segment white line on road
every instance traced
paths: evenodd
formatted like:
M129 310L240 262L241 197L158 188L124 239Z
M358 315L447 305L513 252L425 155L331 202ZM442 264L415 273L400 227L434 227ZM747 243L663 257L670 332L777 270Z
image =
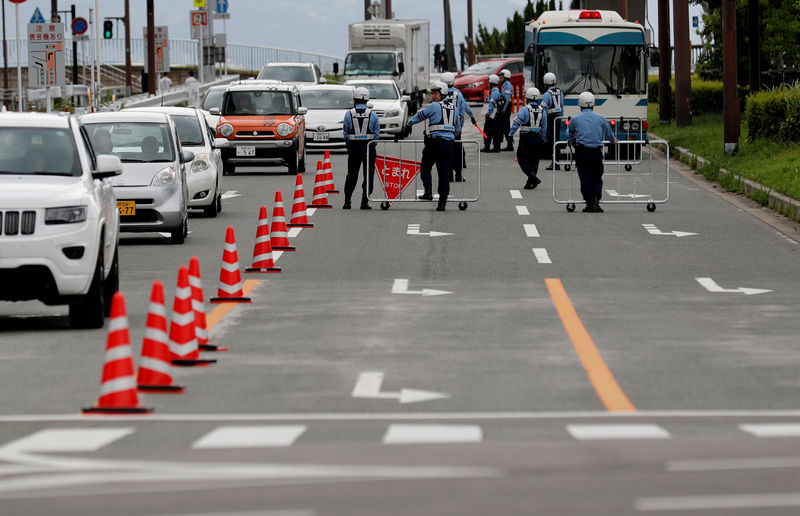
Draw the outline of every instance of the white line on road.
M743 424L739 425L739 428L744 431L758 437L795 437L800 436L800 424L774 423L767 423L763 424Z
M408 290L409 286L409 279L395 279L391 290L392 294L402 294L421 295L424 297L452 294L452 292L434 289Z
M772 292L772 290L742 287L731 289L726 289L718 285L712 278L704 277L696 277L696 281L709 291L715 293L742 293L746 295L754 295Z
M316 516L317 512L310 510L279 510L277 511L265 511L225 512L225 516ZM214 512L212 513L170 514L168 515L150 515L153 516L220 516L220 512Z
M307 207L307 216L313 216L315 212L316 214L317 208Z
M193 443L191 448L200 449L252 448L273 447L282 447L291 446L308 428L304 425L275 425L271 426L224 426L216 428Z
M351 396L355 398L378 399L393 399L398 401L402 404L411 403L422 402L446 398L450 398L449 394L441 393L437 392L403 388L399 391L391 392L387 391L381 392L381 388L384 377L384 372L362 372L359 377L353 390Z
M516 208L518 215L525 216L530 215L530 213L527 207L528 206L516 206Z
M224 200L234 198L241 196L238 192L239 191L224 191L221 196L222 200Z
M415 444L438 443L477 443L482 441L483 437L481 426L475 425L419 425L391 424L383 438L383 444Z
M523 226L527 237L539 237L540 235L535 224L524 224Z
M653 497L636 499L635 506L638 511L690 511L722 509L765 508L792 507L800 507L800 493L759 493L757 494L715 495L699 496Z
M539 264L548 264L552 263L552 262L545 248L533 248L532 250L536 259Z
M761 457L705 459L697 459L675 460L667 462L666 469L671 472L691 472L714 471L725 471L759 469L767 469L800 468L800 457L796 456L784 456L780 457Z
M291 227L293 228L289 228L287 234L288 238L296 238L300 233L303 228L301 227Z
M582 425L567 425L567 430L575 439L582 440L617 439L659 439L670 438L670 434L660 426L653 424L594 424Z
M45 429L11 442L0 448L0 453L51 452L89 452L98 450L103 447L134 432L134 428L62 428L60 429Z
M522 195L520 191L518 190L510 190L510 195L512 199L522 199Z
M688 236L697 235L697 233L677 231L668 232L664 232L660 230L653 224L641 224L647 230L649 234L654 235L672 236L681 237Z

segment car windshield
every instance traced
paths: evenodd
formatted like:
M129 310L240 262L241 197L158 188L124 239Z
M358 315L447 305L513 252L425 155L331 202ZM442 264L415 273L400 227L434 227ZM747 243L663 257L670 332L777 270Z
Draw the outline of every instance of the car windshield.
M486 74L490 74L494 73L498 69L499 63L496 61L484 61L472 65L462 71L461 75Z
M300 93L303 105L309 109L332 109L345 110L354 107L353 90L325 89L327 90L314 89L316 90L305 90Z
M542 84L543 73L550 72L555 74L558 81L557 86L566 93L578 93L590 89L596 94L645 94L646 77L643 73L644 67L643 47L627 45L621 46L579 45L581 46L558 46L544 47L537 59L548 64L542 67L535 83Z
M370 99L395 100L399 98L396 87L392 84L379 84L369 83L363 84L354 83L350 84L355 88L362 87L368 88Z
M257 78L259 80L269 79L274 80L279 80L285 82L315 82L313 71L310 66L279 66L265 66L260 72Z
M199 121L195 115L172 115L181 144L185 146L200 146L204 145L204 141L202 133L202 129Z
M30 174L76 176L80 176L82 172L78 155L71 133L65 129L4 127L0 131L0 174Z
M210 89L207 93L203 100L202 107L203 110L208 111L213 108L221 108L225 89Z
M170 162L174 160L174 156L169 133L169 125L165 123L151 122L111 122L107 123L96 123L86 124L91 143L96 154L114 154L124 162Z
M224 100L222 113L225 115L287 115L292 114L291 107L291 100L288 92L276 91L228 91Z
M344 75L391 75L396 71L395 60L395 54L390 52L358 52L347 55L344 68Z

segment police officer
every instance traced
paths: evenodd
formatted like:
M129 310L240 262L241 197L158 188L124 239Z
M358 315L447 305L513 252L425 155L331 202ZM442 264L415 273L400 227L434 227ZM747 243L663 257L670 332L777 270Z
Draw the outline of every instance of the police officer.
M502 117L500 122L501 140L501 144L504 137L507 141L507 146L502 150L509 151L514 151L513 140L509 137L510 121L512 109L513 86L510 80L511 76L510 70L502 69L499 76L500 82L500 89L505 101L505 107L502 113Z
M553 147L554 143L558 137L555 119L559 117L563 116L563 96L561 90L555 85L556 81L556 77L554 73L548 72L543 76L543 81L547 89L542 98L540 105L546 111L548 120L547 121L549 130L547 138L547 150L544 156L551 160L551 164L545 170L551 170L555 167L556 170L560 170L560 166L554 163Z
M449 192L449 176L451 168L453 142L456 131L456 107L443 97L448 91L447 84L437 80L431 87L433 102L418 112L414 116L408 123L408 127L425 120L427 125L424 146L422 154L420 175L423 183L424 193L419 199L432 200L432 183L431 172L434 162L437 168L439 201L436 210L444 211Z
M351 209L351 198L357 184L359 175L362 168L364 169L364 180L362 184L362 196L360 209L365 210L371 209L368 203L367 184L369 182L369 193L372 194L374 183L374 170L376 155L376 149L374 145L368 145L371 141L379 139L380 131L380 123L377 114L367 107L370 92L364 86L354 89L354 101L355 107L346 112L343 121L343 133L348 152L348 170L345 183L345 201L342 209ZM367 150L370 154L367 159Z
M452 166L455 176L454 178L451 172L449 181L462 182L463 178L462 174L464 159L463 144L459 142L466 115L468 115L473 124L478 125L470 107L459 90L454 87L455 76L452 72L447 72L442 75L442 80L448 87L448 92L445 97L453 103L456 107L456 117L457 115L455 140L453 146L453 151Z
M499 87L499 77L493 73L488 79L491 90L484 109L486 116L484 127L484 152L500 152L501 139L502 137L500 130L500 115L505 108L505 98L501 93Z
M536 87L526 89L526 105L518 112L510 129L509 135L510 139L518 128L520 132L520 138L517 153L518 164L528 179L523 189L535 189L541 181L537 176L539 161L543 139L547 129L547 117L543 110L537 103L540 97L540 92Z
M603 141L618 141L613 135L610 123L604 116L594 113L593 109L595 102L594 95L590 92L586 91L580 94L578 101L581 113L571 118L569 128L569 143L575 146L575 161L579 176L581 193L587 205L582 212L599 213L605 211L598 205L602 196L603 154Z

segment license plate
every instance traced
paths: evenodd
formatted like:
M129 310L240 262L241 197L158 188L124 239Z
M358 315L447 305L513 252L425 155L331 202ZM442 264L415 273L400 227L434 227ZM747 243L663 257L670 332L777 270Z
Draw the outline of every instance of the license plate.
M119 210L121 216L128 216L135 215L135 201L117 201L117 206Z
M236 155L239 156L255 156L255 146L240 146L236 147Z
M313 140L316 141L329 141L329 134L326 132L317 132L319 133L314 133Z

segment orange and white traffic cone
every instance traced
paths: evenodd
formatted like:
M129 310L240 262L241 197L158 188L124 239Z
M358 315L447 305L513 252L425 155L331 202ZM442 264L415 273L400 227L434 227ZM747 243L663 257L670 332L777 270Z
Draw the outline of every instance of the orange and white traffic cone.
M217 296L210 299L210 303L234 302L245 303L251 302L250 298L244 296L242 285L241 274L235 237L234 230L230 225L226 232L226 239L225 241Z
M207 366L217 361L215 360L200 359L195 330L195 315L192 305L192 299L191 288L189 284L188 268L182 264L179 270L169 330L169 338L172 364L180 366Z
M311 206L315 208L333 208L328 202L327 195L327 187L325 184L324 179L325 173L324 173L322 161L318 161L316 174L315 177L315 183L313 193L313 197Z
M302 178L301 174L297 174L292 210L292 216L290 221L287 225L287 227L298 227L313 228L314 226L308 220L307 216L305 199Z
M326 149L324 153L323 166L323 170L325 174L325 178L327 187L327 193L333 193L338 194L339 192L335 187L334 182L332 165L330 157L329 150Z
M189 283L191 288L192 302L192 306L195 316L195 329L199 351L228 351L228 347L214 345L209 343L203 292L199 260L195 255L190 259L189 272Z
M163 285L162 281L156 280L152 287L149 308L147 316L145 335L143 340L140 365L137 377L138 389L145 392L164 393L182 393L185 386L173 384L171 373L170 351L168 345L167 324Z
M273 209L272 226L272 230L270 236L272 249L284 251L294 251L297 249L289 243L281 192L278 190L275 194L275 200Z
M252 266L245 269L245 273L278 273L282 270L275 266L272 254L267 209L263 204L260 208L258 225L253 254L253 259Z
M83 413L105 413L109 414L130 413L147 413L152 412L152 408L140 407L138 397L134 366L130 341L129 325L126 312L124 296L121 292L116 292L112 298L111 311L109 322L105 358L101 381L101 393L97 402L91 407L83 408Z

